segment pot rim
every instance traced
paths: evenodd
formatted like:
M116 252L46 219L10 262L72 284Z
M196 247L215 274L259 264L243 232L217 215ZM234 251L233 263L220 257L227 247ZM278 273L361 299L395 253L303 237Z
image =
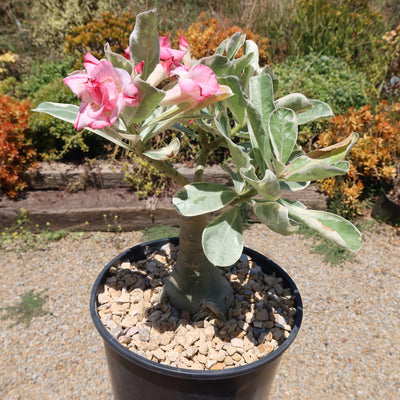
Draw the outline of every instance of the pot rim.
M168 243L179 244L179 238L174 238L158 239L140 244L132 247L121 253L109 262L103 269L98 276L92 288L90 300L90 311L91 317L96 328L104 341L110 346L122 357L128 361L149 370L155 371L163 375L174 376L178 375L182 378L206 380L207 379L221 379L232 378L251 373L266 364L280 357L293 342L299 331L303 315L303 309L302 300L298 289L291 277L278 265L267 257L258 252L247 247L243 247L243 253L255 258L264 258L291 289L296 299L296 307L297 311L294 325L289 336L278 348L262 358L249 364L241 366L220 370L194 370L175 367L152 361L129 350L112 337L102 322L97 312L97 291L100 285L102 285L110 268L121 261L129 259L128 255L137 250L149 247L161 246Z

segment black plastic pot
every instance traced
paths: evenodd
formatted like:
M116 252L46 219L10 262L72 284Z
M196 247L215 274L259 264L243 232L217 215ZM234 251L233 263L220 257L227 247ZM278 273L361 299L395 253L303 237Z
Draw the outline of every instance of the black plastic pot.
M384 191L375 204L371 212L371 216L375 219L393 225L400 225L400 204L392 200L391 200Z
M144 259L147 251L158 249L168 242L179 244L178 238L172 238L153 241L139 245L125 251L111 261L102 271L95 282L92 291L90 303L91 317L104 342L106 356L109 369L114 400L231 400L263 400L267 399L279 364L283 354L292 343L297 335L302 319L302 301L298 290L294 283L287 273L276 264L264 256L248 248L244 248L244 253L251 257L262 268L264 272L269 274L274 272L283 279L285 287L290 287L296 298L296 304L297 312L294 326L288 339L274 351L264 358L247 365L224 370L208 371L182 369L156 363L134 353L124 347L113 338L104 326L97 313L97 294L104 283L111 266L118 265L122 262Z

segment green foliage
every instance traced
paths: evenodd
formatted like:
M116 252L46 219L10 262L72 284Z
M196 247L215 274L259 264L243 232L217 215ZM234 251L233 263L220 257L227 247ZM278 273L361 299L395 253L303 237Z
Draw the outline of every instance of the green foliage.
M2 316L1 320L11 319L15 320L14 326L20 323L24 323L27 328L30 324L33 317L49 314L49 311L42 309L48 299L46 295L43 296L46 290L41 291L36 293L32 290L21 295L21 301L17 304L13 306L7 306L2 310L5 310L5 315Z
M14 93L16 84L17 84L17 81L15 77L10 76L2 80L0 80L0 94L3 95L11 96Z
M34 248L41 249L46 248L49 242L57 241L63 238L67 235L67 231L54 231L50 229L51 225L47 222L45 225L44 229L36 225L34 227L29 218L29 214L25 209L21 208L19 214L14 221L11 227L4 229L0 234L0 249L4 251L19 252L24 252Z
M385 25L383 15L379 12L372 9L368 0L296 0L296 7L291 23L292 29L289 40L289 54L305 55L311 52L342 58L350 65L355 66L366 73L368 78L375 85L379 84L384 74L386 62L380 49L383 43L382 36L385 31Z
M61 50L65 42L66 35L68 34L76 27L84 25L98 16L103 12L112 9L116 12L121 10L118 1L100 0L87 0L83 3L79 0L42 0L43 1L33 3L31 10L32 15L40 18L40 23L32 22L32 38L35 48L39 48L41 52L46 52L47 48Z
M148 241L179 236L179 228L177 227L165 226L156 226L152 227L146 228L142 230L142 234L143 240Z
M7 52L1 55L0 56L0 79L3 79L10 76L17 77L20 75L22 66L20 62L20 57L16 54L13 53L9 51L7 51Z
M18 54L28 49L32 39L28 36L29 26L31 1L21 0L5 0L0 3L0 25L2 26L0 38L0 53L3 50L8 50Z
M29 67L21 77L15 87L14 97L20 98L24 98L28 97L32 99L36 96L38 91L58 78L60 80L73 71L73 59L70 57L65 57L56 61L50 60L42 61L33 61Z
M330 104L334 113L338 114L346 112L351 107L358 108L368 103L368 98L367 94L372 88L365 78L365 75L356 70L350 68L345 61L334 57L319 54L309 54L302 57L289 57L281 63L274 66L273 71L279 78L279 88L277 96L281 96L291 92L298 92L302 93L309 98L317 98Z
M136 156L132 151L128 155L129 162L125 163L123 167L125 174L124 179L135 192L139 198L146 198L152 196L160 197L172 192L175 186L172 180L159 172L145 160Z
M239 26L242 30L247 29L268 39L268 53L271 58L276 61L281 60L286 57L288 46L288 38L291 28L291 17L294 13L296 0L250 0L245 2L232 0L219 0L221 1L211 3L207 1L195 1L199 13L209 9L209 14L221 24L226 23L226 17L230 20L233 25Z

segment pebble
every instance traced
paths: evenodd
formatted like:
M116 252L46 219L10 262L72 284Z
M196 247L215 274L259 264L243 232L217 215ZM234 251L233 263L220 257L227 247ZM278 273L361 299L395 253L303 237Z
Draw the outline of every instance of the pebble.
M139 339L142 341L148 342L150 339L150 330L147 328L142 328L144 329L140 329L138 333L139 335Z
M296 311L292 304L288 306L293 299L287 288L283 288L278 277L264 275L260 266L256 265L247 255L243 255L236 265L223 270L235 291L235 302L230 312L228 321L217 320L211 315L202 321L192 322L189 312L178 312L166 304L159 304L159 297L163 278L171 271L176 253L176 247L168 244L159 251L151 255L148 262L141 260L131 264L126 262L114 268L111 276L107 278L103 293L98 294L99 312L103 322L112 335L125 347L154 361L183 368L217 370L251 363L268 354L272 351L290 335ZM281 310L285 310L286 315L281 314Z

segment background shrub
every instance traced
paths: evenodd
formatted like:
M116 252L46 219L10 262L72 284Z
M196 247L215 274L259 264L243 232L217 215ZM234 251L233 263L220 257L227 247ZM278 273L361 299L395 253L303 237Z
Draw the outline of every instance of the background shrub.
M367 74L368 79L376 86L381 83L385 71L386 63L385 53L381 51L383 43L382 36L385 32L385 25L382 13L371 8L371 1L365 0L297 0L291 23L292 27L289 42L289 54L305 55L312 52L341 58L350 65L355 66Z
M272 67L280 82L277 97L283 96L289 93L298 92L302 93L311 99L315 98L326 102L332 107L334 114L343 114L351 107L358 108L368 103L368 97L367 93L371 90L371 86L366 80L364 75L354 70L350 69L346 62L340 59L323 55L310 54L302 57L293 56L278 64ZM303 146L311 145L313 140L326 126L329 121L314 121L316 122L301 126L299 132L299 144Z
M234 33L243 31L246 35L246 39L253 40L259 46L260 62L261 65L267 64L270 58L268 50L269 40L253 32L248 28L242 29L234 24L227 18L221 25L216 18L206 18L204 12L200 14L200 15L197 21L191 24L187 30L178 30L175 35L176 37L176 46L178 42L180 35L184 35L189 44L192 58L198 59L204 57L209 56L214 54L219 44L225 39L233 35ZM238 58L243 55L242 49L237 55Z
M32 99L37 95L38 91L56 79L60 80L73 71L73 66L74 60L70 57L65 57L56 61L48 60L32 61L30 65L26 69L24 73L16 83L13 92L13 96L19 99L27 98Z
M128 161L124 164L123 169L125 173L124 179L135 192L139 198L145 198L152 196L160 197L167 194L171 195L174 189L176 189L173 181L169 178L160 173L146 161L138 157L130 151L127 156Z
M111 47L112 51L123 55L125 49L128 45L129 40L129 36L134 27L135 21L135 14L131 13L124 13L119 15L108 12L102 14L88 23L72 29L71 34L66 36L65 45L65 53L71 55L78 61L75 67L80 68L83 57L87 52L91 52L98 59L104 58L104 47L105 43L109 43Z
M386 81L384 85L382 86L383 90L382 96L390 101L394 101L399 98L400 82L400 24L394 29L384 34L383 38L385 41L388 51L386 52L390 55L388 59L387 68Z
M26 188L26 184L23 179L22 175L25 170L34 165L35 153L31 146L31 141L29 135L28 124L30 105L28 101L18 102L7 96L0 95L0 192L7 195L11 198L15 198L20 192Z
M367 93L371 90L371 86L366 80L364 75L358 71L350 68L346 62L341 59L329 56L318 54L309 54L302 57L289 57L280 64L273 65L273 69L279 80L279 87L278 96L282 96L294 92L300 92L310 98L317 98L328 103L335 114L345 113L351 107L358 108L368 103L368 98Z
M378 193L386 186L391 184L396 173L396 167L400 160L400 102L390 106L386 101L382 101L373 111L368 104L359 110L352 109L344 115L333 118L330 127L319 135L317 143L320 147L325 147L340 141L354 132L358 132L360 136L347 158L351 161L350 173L343 177L330 178L320 181L320 190L325 192L329 196L331 208L345 216L354 217L359 213L365 200Z

